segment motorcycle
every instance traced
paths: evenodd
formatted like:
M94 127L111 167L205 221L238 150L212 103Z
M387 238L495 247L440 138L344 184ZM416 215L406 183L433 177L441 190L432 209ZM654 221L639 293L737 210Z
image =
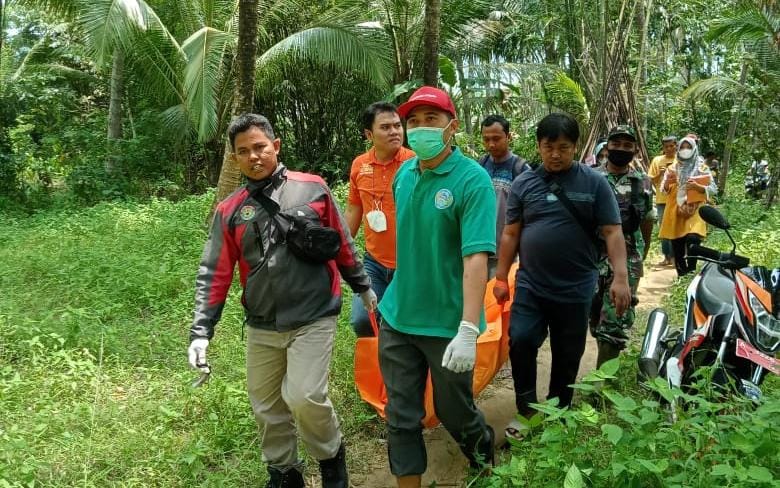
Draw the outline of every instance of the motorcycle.
M697 245L689 247L688 257L707 262L687 287L685 312L681 330L670 330L668 314L661 308L653 310L648 319L639 360L639 378L652 379L658 377L665 378L670 386L691 390L696 372L703 366L713 367L712 382L725 388L729 388L757 402L762 396L760 386L769 372L780 376L780 360L776 358L780 343L780 268L769 270L763 266L750 266L749 258L736 254L736 243L729 231L730 223L715 207L703 206L699 210L701 218L711 225L726 232L732 244L731 252L723 252Z
M763 160L759 162L754 162L746 175L744 184L746 195L747 195L753 198L760 198L763 193L768 187L771 175L770 174L767 161Z

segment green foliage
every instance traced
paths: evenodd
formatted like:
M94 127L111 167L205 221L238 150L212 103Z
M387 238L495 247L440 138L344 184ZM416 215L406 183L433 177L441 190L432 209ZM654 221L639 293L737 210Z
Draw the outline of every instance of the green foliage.
M552 80L546 82L544 86L544 92L548 102L552 105L570 114L577 120L581 127L587 127L590 116L586 98L581 86L562 72L558 72Z
M511 456L507 463L493 469L493 477L475 486L493 487L516 486L559 486L574 487L597 486L659 487L692 486L775 486L780 480L777 468L780 457L775 447L780 431L774 419L780 410L780 400L770 397L757 407L747 400L735 398L728 401L706 395L690 396L677 389L672 390L662 381L646 384L646 392L628 391L615 377L635 378L634 355L624 356L618 370L618 360L612 360L585 377L575 388L589 392L586 401L570 409L559 409L551 402L534 405L540 413L531 420L532 433L522 441L512 441ZM670 421L668 407L664 400L674 396L690 403L687 409L679 410L676 422ZM701 391L709 391L703 379Z
M362 130L360 116L365 107L381 98L381 92L372 88L365 80L350 73L318 69L312 62L302 62L295 68L284 68L282 72L287 79L268 88L268 92L259 92L256 103L261 106L282 137L281 160L291 168L316 173L333 182L346 181L352 159L368 149L361 137ZM325 92L321 90L323 75L343 89Z
M557 408L554 401L534 406L540 412L530 419L531 435L519 442L512 441L510 454L493 472L493 477L473 485L488 487L521 486L633 486L637 487L732 486L777 486L780 482L780 457L775 447L780 437L780 431L773 420L780 411L780 382L771 374L762 386L764 397L759 405L738 397L723 398L711 388L705 371L699 378L698 396L690 396L659 381L637 387L636 352L630 352L585 376L574 388L580 392L581 402L566 410ZM767 209L754 201L731 196L721 208L732 224L731 231L738 244L737 252L749 256L754 265L780 266L780 208ZM691 277L674 282L664 304L674 326L679 326L685 305L685 293ZM723 231L712 229L705 245L727 251L731 245ZM687 406L676 409L677 419L672 421L668 404L675 397ZM635 326L638 337L644 327Z
M239 285L235 283L209 353L214 372L208 385L194 391L190 385L195 376L185 361L192 307L194 278L207 232L202 224L214 195L207 194L174 203L156 198L147 204L104 203L83 211L48 211L25 217L0 216L0 340L0 486L160 486L233 486L262 485L265 475L258 448L258 430L245 392L244 351ZM348 324L350 293L345 291L345 307L339 321L329 390L347 436L381 434L373 412L361 402L355 390L352 369L353 334ZM346 185L333 190L339 200L346 200ZM310 468L316 470L316 462L309 460Z

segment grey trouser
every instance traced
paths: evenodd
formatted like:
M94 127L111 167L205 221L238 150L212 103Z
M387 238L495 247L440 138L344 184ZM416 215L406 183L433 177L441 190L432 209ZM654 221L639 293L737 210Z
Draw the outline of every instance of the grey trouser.
M262 442L262 458L270 467L283 468L298 464L296 425L309 454L318 460L330 459L336 455L341 442L339 424L328 396L328 374L336 326L337 316L329 316L289 332L279 332L248 327L247 352L247 385L250 402L259 426L265 426Z
M491 447L484 416L474 403L472 390L473 372L455 373L441 366L444 351L451 339L405 334L391 328L386 322L382 321L379 338L379 361L387 392L388 403L385 409L388 428L388 450L391 473L396 476L418 475L426 472L427 458L422 432L422 421L425 416L424 396L429 367L433 384L434 406L436 415L470 461L484 460Z

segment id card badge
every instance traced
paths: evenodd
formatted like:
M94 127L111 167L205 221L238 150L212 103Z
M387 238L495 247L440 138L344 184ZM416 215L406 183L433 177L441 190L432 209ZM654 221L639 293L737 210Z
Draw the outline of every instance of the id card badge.
M376 209L369 211L366 215L366 220L370 229L374 230L373 231L381 233L387 230L387 219L385 214L381 209L379 204L375 204Z

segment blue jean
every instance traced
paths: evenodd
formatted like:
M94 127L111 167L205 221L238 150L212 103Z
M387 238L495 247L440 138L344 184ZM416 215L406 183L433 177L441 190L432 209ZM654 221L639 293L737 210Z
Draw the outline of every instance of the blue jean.
M394 275L395 270L384 266L373 258L370 254L366 253L364 257L364 266L367 273L371 280L371 288L377 296L378 303L381 300ZM374 335L368 314L359 295L355 294L353 297L350 324L358 337L370 337ZM377 324L381 317L377 310Z
M673 251L671 241L668 239L661 239L661 247L662 253L665 258L669 258L673 257ZM659 229L663 221L663 217L666 204L656 204L657 216Z

